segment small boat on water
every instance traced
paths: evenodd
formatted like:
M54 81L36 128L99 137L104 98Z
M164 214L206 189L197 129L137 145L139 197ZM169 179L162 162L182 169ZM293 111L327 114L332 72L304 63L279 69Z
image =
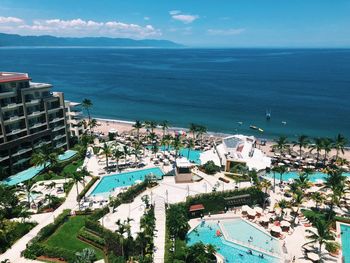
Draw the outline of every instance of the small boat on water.
M250 128L254 130L258 130L260 132L264 132L264 130L263 129L253 125L250 125Z
M266 120L270 120L271 118L271 110L266 110Z

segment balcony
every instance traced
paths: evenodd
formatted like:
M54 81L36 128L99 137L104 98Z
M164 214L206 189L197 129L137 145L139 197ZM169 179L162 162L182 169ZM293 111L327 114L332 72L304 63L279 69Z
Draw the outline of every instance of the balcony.
M67 142L65 142L57 144L55 148L61 148L65 146L66 144L67 146Z
M21 106L23 106L23 105L22 103L16 104L18 103L11 103L6 106L4 106L3 105L2 110L7 110L16 109Z
M28 152L32 150L32 148L23 148L21 149L20 149L15 153L12 155L13 157L21 155Z
M48 112L50 113L61 110L64 108L62 107L56 107L58 108L49 109Z
M47 125L47 123L45 122L40 122L38 123L37 123L29 125L30 127L30 129L35 128L41 127L45 125Z
M26 105L29 105L27 106L32 105L39 104L41 100L39 99L33 99L31 100L27 102L26 101Z
M14 91L7 91L9 92L4 92L0 93L0 98L6 98L16 96L16 92Z
M34 147L35 149L40 148L44 145L50 144L52 142L48 141L46 142L40 142L34 145Z
M9 119L5 120L4 121L5 124L11 123L24 119L24 116L11 116Z
M66 137L66 134L61 134L63 135L58 135L53 138L53 140L58 140Z
M7 132L7 136L11 136L22 132L26 131L26 129L16 129L12 130L12 132L8 133Z
M65 128L65 125L61 125L63 126L58 126L53 128L52 131L55 132Z
M75 117L81 116L82 115L82 111L70 111L69 115Z
M34 117L37 116L44 114L45 114L45 111L35 111L33 112L29 114L28 113L28 118Z
M64 118L62 117L57 117L48 122L53 123L64 120Z

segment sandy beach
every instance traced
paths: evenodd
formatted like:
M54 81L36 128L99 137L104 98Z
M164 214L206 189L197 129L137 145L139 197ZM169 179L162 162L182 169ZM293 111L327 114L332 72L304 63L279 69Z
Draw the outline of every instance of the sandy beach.
M135 122L118 120L106 119L96 118L97 122L98 122L98 126L94 128L95 131L100 132L106 136L109 132L109 131L114 129L120 134L127 132L130 132L133 128L132 126ZM274 154L271 150L274 143L273 141L267 141L265 146L259 146L261 150L269 156L273 158ZM350 150L348 149L344 151L344 154L340 152L339 156L346 159L350 162ZM168 131L170 134L174 134L174 132L180 130L186 131L189 130L185 128L173 127L169 127ZM208 132L208 135L211 135L219 139L229 135L230 134L216 133L212 132ZM160 135L163 133L162 128L157 128L153 131ZM335 155L336 151L333 149L328 155L329 157ZM140 130L140 133L145 133L146 129L144 128ZM298 152L298 147L293 147L294 150ZM322 150L321 156L323 156L323 152Z

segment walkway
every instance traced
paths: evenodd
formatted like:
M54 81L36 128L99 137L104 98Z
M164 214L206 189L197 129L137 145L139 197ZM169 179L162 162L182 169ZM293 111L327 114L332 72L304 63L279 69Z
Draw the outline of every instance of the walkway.
M155 206L156 230L154 241L155 248L154 259L153 263L164 263L165 242L166 226L165 201L163 197L157 195L154 200Z
M12 262L29 262L29 261L21 257L21 252L26 249L26 246L32 238L34 238L42 228L53 222L56 217L61 214L63 210L68 209L73 209L77 208L77 200L76 202L77 194L74 184L72 189L68 195L64 203L57 209L53 212L40 216L35 216L35 219L37 219L39 224L15 243L11 248L7 250L4 254L0 255L0 261L8 259ZM83 189L83 185L79 183L79 189L81 190Z

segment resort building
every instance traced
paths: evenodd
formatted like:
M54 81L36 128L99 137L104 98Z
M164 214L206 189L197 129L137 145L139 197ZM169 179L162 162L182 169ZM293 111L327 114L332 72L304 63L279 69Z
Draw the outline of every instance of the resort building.
M73 102L69 101L65 101L65 110L70 136L80 138L83 134L85 130L82 122L83 120L83 115L81 107L81 103Z
M52 85L44 83L36 83L32 82L28 74L22 73L0 72L0 167L4 168L9 175L21 170L28 165L30 159L33 151L45 144L49 144L56 148L68 149L68 133L67 124L64 107L64 95L60 92L51 92Z
M194 166L194 164L189 162L187 159L188 158L181 157L183 158L179 158L176 160L175 171L175 179L176 183L186 183L193 182L193 176L191 170Z
M258 171L264 169L271 166L271 158L267 157L262 151L256 148L256 138L252 136L236 135L229 136L223 139L223 142L213 149L205 152L200 155L201 163L205 163L210 160L214 161L215 164L219 166L224 168L226 172L230 172L231 168L238 164L241 164L245 166L250 170L254 169Z

